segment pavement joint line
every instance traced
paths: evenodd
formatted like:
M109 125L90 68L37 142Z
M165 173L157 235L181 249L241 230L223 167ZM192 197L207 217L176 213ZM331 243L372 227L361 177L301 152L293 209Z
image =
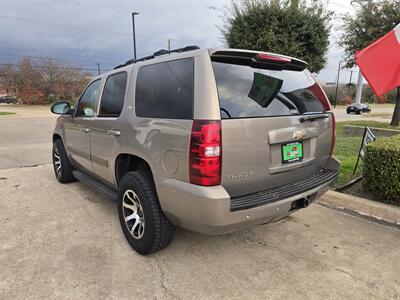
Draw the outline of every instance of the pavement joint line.
M325 203L318 201L317 205L343 213L355 217L378 224L395 229L400 230L400 224L392 222L387 221L375 216L367 214L341 206L341 207L336 206Z

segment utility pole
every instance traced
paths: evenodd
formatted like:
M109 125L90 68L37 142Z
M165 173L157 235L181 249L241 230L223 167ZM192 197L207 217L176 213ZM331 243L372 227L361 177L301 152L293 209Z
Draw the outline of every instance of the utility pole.
M353 70L350 70L350 76L348 88L348 93L353 101L352 95L350 95L351 88L352 86L351 87L352 83L352 78Z
M353 70L350 71L350 76L349 83L351 86L352 82L352 78Z
M357 103L361 103L362 90L363 82L363 76L361 72L361 70L359 70L358 79L356 90L356 94L355 101Z
M168 38L167 41L167 45L169 52L171 49L171 39Z
M340 76L341 62L343 61L339 61L338 68L337 80L336 85L336 89L334 103L334 107L336 108L337 101L338 91L339 82Z
M132 19L133 35L133 39L134 53L134 57L135 61L137 57L136 54L136 45L135 28L135 15L136 15L140 14L137 12L132 12Z
M102 74L101 73L100 68L100 63L96 63L98 70L98 75Z

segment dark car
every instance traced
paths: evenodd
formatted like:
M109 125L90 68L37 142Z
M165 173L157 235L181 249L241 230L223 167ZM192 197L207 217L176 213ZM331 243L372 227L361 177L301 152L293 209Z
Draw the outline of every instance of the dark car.
M347 114L354 113L359 114L363 113L367 113L371 112L371 110L367 104L359 103L354 103L350 105L349 105L346 110L347 110Z
M16 104L17 102L17 98L15 96L3 95L5 96L0 96L0 103L12 104Z

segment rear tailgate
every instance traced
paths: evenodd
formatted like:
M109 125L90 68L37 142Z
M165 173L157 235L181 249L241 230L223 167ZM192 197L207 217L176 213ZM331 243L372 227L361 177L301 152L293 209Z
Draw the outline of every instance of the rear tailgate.
M223 60L221 55L212 57L214 72L217 84L221 110L222 138L222 170L221 183L226 189L231 197L235 197L280 186L288 185L312 175L323 169L330 156L333 134L332 117L325 99L320 99L325 96L308 71L297 62L293 65L284 60L281 64L275 60L271 63L255 63L253 58L249 64L230 58Z

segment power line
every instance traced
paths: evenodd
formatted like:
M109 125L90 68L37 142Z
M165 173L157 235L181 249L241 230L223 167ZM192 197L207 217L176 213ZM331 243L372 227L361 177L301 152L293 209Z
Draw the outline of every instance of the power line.
M13 52L17 51L18 52L23 52L28 53L30 52L35 53L41 55L54 56L55 52L58 57L70 57L77 58L81 59L82 58L86 60L89 57L85 55L73 54L63 54L59 55L58 50L54 50L45 52L41 50L40 51L31 49L31 50L24 49L18 48L2 48L0 51ZM97 61L101 60L103 64L110 64L114 65L115 63L116 62L106 61L102 58L98 57L95 57L91 55L90 58ZM25 54L23 55L30 56L30 54L29 54ZM76 50L80 50L78 49L73 49L72 51ZM94 61L90 63L94 63L96 61ZM53 53L49 53L49 52L53 52Z
M22 55L8 54L6 54L0 53L0 56L14 57L21 58L25 58L44 59L49 59L49 58L59 62L75 62L80 63L95 64L98 62L92 61L87 61L72 59L61 59L50 56L47 57L43 56ZM119 63L110 63L102 62L102 64L109 64L116 65Z
M79 29L95 31L123 35L130 35L129 33L113 31L102 29L97 29L93 28L83 27L76 25L57 23L45 20L41 20L26 18L17 17L4 15L0 15L0 18L5 18L12 19L20 21L31 22L41 23L46 24L55 25L67 27L71 27Z
M62 67L42 66L35 65L31 66L34 68L45 69L57 69L74 70L79 70L94 71L98 71L98 69L96 68L90 68L72 67ZM16 64L14 64L0 63L0 65L6 66L10 66L19 67L22 65ZM111 71L109 70L102 70L105 71Z

